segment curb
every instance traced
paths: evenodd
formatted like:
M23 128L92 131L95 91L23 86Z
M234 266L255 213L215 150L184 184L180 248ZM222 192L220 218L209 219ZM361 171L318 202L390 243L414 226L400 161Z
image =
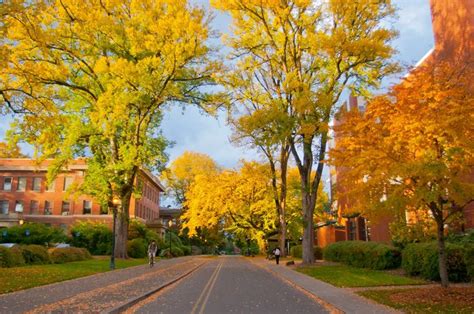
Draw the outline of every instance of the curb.
M120 314L134 305L147 298L153 294L167 287L184 278L192 273L205 264L205 261L189 271L155 288L139 296L132 298L128 299L127 301L122 304L112 308L113 309L101 312L107 314Z

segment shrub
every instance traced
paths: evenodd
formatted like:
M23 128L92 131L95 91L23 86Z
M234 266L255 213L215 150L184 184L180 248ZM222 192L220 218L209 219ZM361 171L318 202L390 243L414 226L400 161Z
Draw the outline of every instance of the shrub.
M171 252L173 254L170 254L170 252L169 248L164 248L166 249L161 250L160 256L163 257L177 257L184 256L184 253L181 247L172 247Z
M474 282L474 244L472 245L467 245L465 249L464 260L467 270L469 276Z
M24 245L26 246L21 246L21 248L22 254L26 264L33 264L31 265L40 264L49 264L51 261L47 250L44 246L38 245Z
M365 268L369 268L378 270L395 268L399 267L401 262L400 251L393 247L381 243L358 241L343 241L328 245L323 251L323 256L325 260L339 262L352 266Z
M6 236L3 236L3 233L0 234L0 243L6 243L31 244L43 245L51 243L56 243L65 242L67 239L67 237L62 229L55 227L46 226L45 224L35 223L26 223L24 224L11 227L6 230Z
M77 261L86 260L92 258L88 250L84 248L70 247L68 248L55 248L50 250L50 257L52 262L57 264Z
M183 252L185 256L190 255L191 255L191 248L188 246L183 246L179 248L183 251Z
M143 258L147 256L147 246L145 240L141 238L136 238L127 242L127 253L129 257L136 258Z
M191 255L201 255L202 253L202 249L200 247L196 246L193 245L191 248Z
M302 245L296 245L290 248L290 255L295 258L302 258Z
M11 247L13 248L8 248L0 246L0 267L14 267L21 266L25 265L25 260L24 260L21 248L17 246Z
M72 237L70 242L72 246L76 247L87 248L89 252L95 255L107 255L111 253L112 239L112 232L106 224L100 223L95 223L84 221L79 221L72 227L71 232Z
M321 260L323 257L323 253L322 248L318 247L319 246L314 246L313 248L314 252L314 256L315 260Z
M440 280L439 271L438 247L437 242L429 242L427 243L416 243L407 245L402 254L402 267L409 275L420 275L424 278L431 280ZM454 244L446 243L448 277L450 281L457 282L469 280L468 269L465 258L466 258L466 250L461 246Z

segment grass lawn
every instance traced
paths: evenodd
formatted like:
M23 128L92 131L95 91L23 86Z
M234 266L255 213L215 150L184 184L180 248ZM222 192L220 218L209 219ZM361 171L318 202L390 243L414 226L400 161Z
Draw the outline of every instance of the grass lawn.
M315 278L329 283L335 286L342 287L367 287L376 286L399 285L409 285L426 284L426 281L406 277L398 275L390 274L386 272L352 267L343 265L329 266L299 267L295 270Z
M86 276L98 273L109 271L109 265L110 259L106 258L98 258L98 259L60 264L37 265L20 267L4 268L0 268L0 294L16 291L57 282ZM116 259L116 268L119 269L148 263L146 259L128 259L126 260Z
M446 290L440 287L434 288L421 288L378 290L370 290L358 292L358 294L371 299L377 302L403 311L407 313L474 313L474 287L450 288Z

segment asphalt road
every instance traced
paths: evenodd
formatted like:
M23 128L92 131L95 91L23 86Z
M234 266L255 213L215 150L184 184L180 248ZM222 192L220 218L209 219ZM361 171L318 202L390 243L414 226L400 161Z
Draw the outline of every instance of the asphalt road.
M279 278L242 257L219 257L206 264L188 277L143 301L136 305L130 312L143 313L189 313L193 314L212 313L295 313L329 313L326 309L305 293L295 288Z

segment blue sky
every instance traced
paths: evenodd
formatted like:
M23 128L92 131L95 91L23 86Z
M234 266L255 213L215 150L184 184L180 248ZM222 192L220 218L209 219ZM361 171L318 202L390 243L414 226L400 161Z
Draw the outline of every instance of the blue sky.
M165 111L162 131L168 139L175 142L175 146L167 150L171 161L180 155L186 150L194 151L208 154L221 165L227 167L236 167L240 159L258 159L257 153L247 148L233 146L229 141L230 131L225 122L225 114L221 113L217 118L202 115L196 108L189 107L184 110L180 107ZM395 40L394 45L399 52L396 58L404 64L413 65L427 53L433 46L433 39L429 0L394 0L395 5L399 8L398 18L393 26L399 31L399 37ZM215 12L216 17L213 23L213 28L223 32L227 31L231 19L219 12ZM0 138L3 138L9 123L8 119L0 116ZM200 0L194 2L209 6L207 0Z

